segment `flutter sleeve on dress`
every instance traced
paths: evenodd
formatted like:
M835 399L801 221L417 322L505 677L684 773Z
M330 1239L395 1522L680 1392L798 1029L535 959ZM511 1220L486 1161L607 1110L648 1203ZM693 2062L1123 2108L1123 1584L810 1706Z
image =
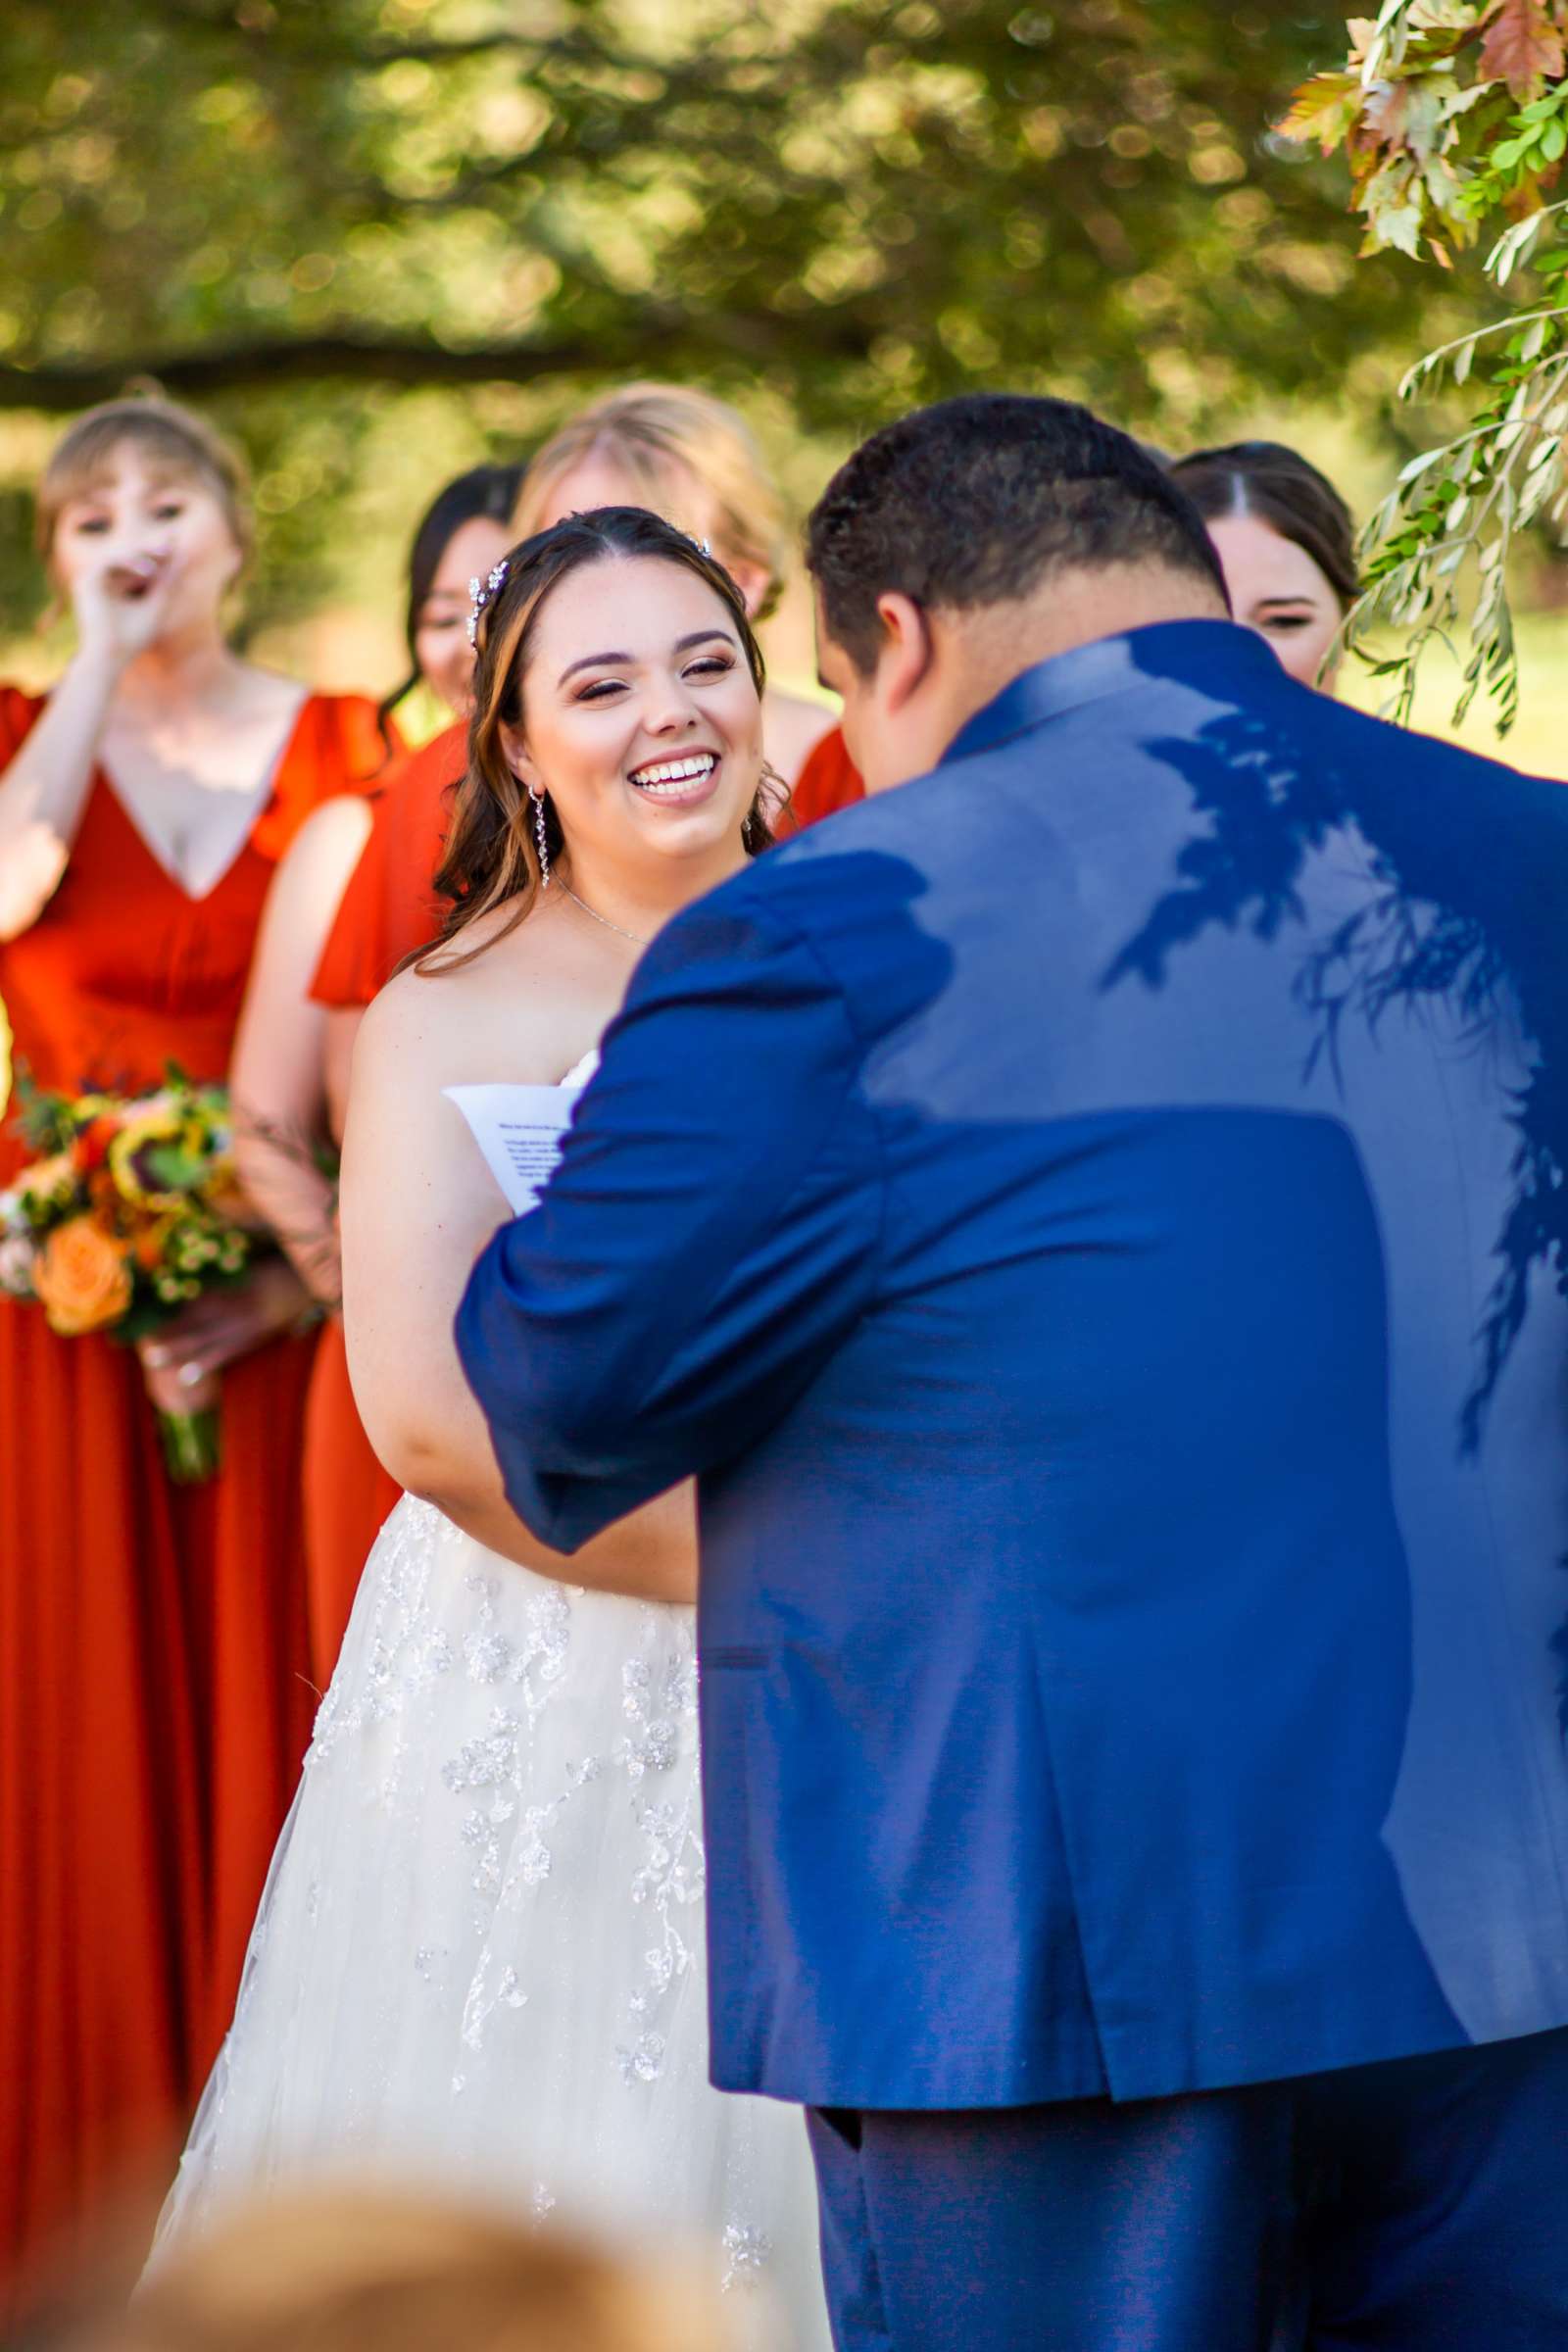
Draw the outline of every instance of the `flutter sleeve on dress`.
M739 1452L789 1411L871 1297L881 1211L880 1169L870 1110L858 1087L861 1052L841 992L811 944L754 899L746 876L671 922L642 961L540 1206L502 1229L479 1260L458 1316L458 1344L467 1377L487 1415L509 1500L536 1536L568 1552L638 1504Z
M390 746L380 727L375 704L367 696L352 694L312 694L307 697L275 773L271 795L258 818L252 834L252 846L270 863L280 859L305 821L321 803L336 796L364 796L373 790L400 749L394 736Z
M362 1008L372 1001L404 958L427 943L439 929L441 906L432 887L450 819L452 789L465 763L465 731L456 725L410 757L376 797L370 834L348 885L309 992L315 1001L333 1008Z

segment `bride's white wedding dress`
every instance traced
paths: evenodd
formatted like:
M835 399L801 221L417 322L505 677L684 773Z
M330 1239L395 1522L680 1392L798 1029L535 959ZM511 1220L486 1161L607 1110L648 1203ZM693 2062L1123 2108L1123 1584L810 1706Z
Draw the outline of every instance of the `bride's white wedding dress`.
M773 2344L780 2313L792 2346L827 2346L811 2167L798 2109L714 2092L709 2084L694 1612L570 1588L491 1554L427 1504L405 1496L373 1546L259 1913L231 2029L203 2099L160 2230L160 2252L250 2188L327 2173L467 2190L540 2219L707 2249L735 2315L739 2344Z

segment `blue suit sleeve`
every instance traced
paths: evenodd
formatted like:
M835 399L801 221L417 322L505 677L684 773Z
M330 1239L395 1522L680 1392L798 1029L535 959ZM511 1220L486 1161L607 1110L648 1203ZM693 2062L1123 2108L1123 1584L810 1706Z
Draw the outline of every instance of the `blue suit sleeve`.
M812 947L733 884L672 922L642 961L540 1205L499 1231L477 1263L459 1312L456 1338L466 1376L486 1414L511 1506L542 1541L568 1552L638 1504L743 1450L793 1405L870 1298L881 1207L876 1137L858 1083L861 1054L840 991Z

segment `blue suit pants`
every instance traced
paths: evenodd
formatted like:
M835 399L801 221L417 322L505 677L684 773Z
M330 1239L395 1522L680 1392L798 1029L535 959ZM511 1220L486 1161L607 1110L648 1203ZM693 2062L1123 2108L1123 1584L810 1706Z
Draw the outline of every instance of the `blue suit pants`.
M1238 2089L1115 2105L1107 2099L964 2112L811 2110L808 2119L819 2188L825 2278L838 2352L1563 2352L1568 2334L1568 2030L1506 2042Z

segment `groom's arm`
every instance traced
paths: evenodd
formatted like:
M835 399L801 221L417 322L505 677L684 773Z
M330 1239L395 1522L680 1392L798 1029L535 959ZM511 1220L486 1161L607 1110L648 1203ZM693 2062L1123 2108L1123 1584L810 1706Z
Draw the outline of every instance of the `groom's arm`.
M810 945L735 885L674 921L644 957L540 1207L500 1230L478 1260L457 1318L459 1355L488 1420L509 1501L541 1540L568 1551L647 1498L738 1453L791 1407L870 1299L881 1208L876 1138L858 1083L862 1054L840 991Z

